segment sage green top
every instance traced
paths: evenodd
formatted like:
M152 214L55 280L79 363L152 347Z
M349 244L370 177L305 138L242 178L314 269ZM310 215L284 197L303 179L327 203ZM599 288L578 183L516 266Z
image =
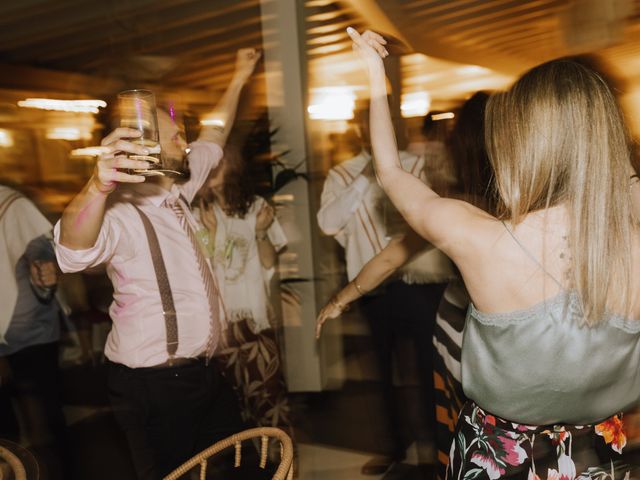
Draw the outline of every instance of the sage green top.
M471 305L468 311L462 346L462 383L465 394L482 408L502 418L526 425L543 425L563 423L578 425L592 424L634 406L640 398L640 320L631 320L615 315L608 315L605 321L597 327L589 327L584 323L578 296L575 292L562 291L555 296L527 309L506 313L483 313Z

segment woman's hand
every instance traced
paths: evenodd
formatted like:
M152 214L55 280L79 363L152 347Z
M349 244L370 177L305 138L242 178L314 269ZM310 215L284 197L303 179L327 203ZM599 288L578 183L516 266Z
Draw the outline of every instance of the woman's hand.
M214 207L212 203L207 204L201 197L199 206L200 208L200 218L202 223L214 238L217 230L217 218L215 214Z
M257 63L261 57L261 53L259 50L252 48L243 48L238 50L236 57L235 72L235 76L243 82L249 79L253 72Z
M384 46L388 43L382 36L374 32L367 30L361 36L353 27L348 27L347 32L353 41L352 48L364 62L368 69L378 69L383 67L382 59L386 58L389 54L387 50Z
M334 319L341 315L345 309L345 306L341 304L334 298L321 310L317 318L316 325L316 339L319 339L321 332L322 327L325 322L329 319Z
M92 178L93 186L103 193L109 193L113 191L118 183L140 183L145 181L145 177L140 175L133 175L117 170L124 169L145 170L149 168L149 162L142 160L136 160L128 158L127 154L147 156L149 152L145 147L124 139L135 138L142 134L139 130L121 127L116 129L104 138L101 143L102 151L96 164Z
M274 210L272 206L267 203L265 203L258 214L256 218L256 233L266 232L274 221Z

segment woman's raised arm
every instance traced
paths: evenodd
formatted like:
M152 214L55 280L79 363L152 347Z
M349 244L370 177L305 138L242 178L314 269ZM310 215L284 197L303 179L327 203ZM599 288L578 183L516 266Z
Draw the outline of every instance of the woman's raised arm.
M466 202L441 197L419 179L402 169L400 162L387 99L386 82L383 60L388 54L385 46L386 40L375 32L367 31L361 35L350 27L348 32L353 41L353 48L365 63L370 83L370 129L373 153L378 181L393 203L409 224L417 233L431 242L454 259L459 242L473 226L476 219L487 218L488 214Z

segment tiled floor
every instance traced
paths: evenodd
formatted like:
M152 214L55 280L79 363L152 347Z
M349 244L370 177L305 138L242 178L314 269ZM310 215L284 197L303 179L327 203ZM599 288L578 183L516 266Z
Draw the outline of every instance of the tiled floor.
M381 476L364 476L360 474L360 470L363 464L371 458L371 454L350 450L326 446L305 444L298 444L300 458L299 473L299 478L306 480L348 480L365 479L374 480L382 478Z
M374 456L370 453L315 444L299 444L300 465L299 478L306 480L377 480L381 479L388 480L424 480L432 478L432 470L418 470L415 460L409 452L407 461L397 464L384 475L376 476L365 476L360 473L362 465Z

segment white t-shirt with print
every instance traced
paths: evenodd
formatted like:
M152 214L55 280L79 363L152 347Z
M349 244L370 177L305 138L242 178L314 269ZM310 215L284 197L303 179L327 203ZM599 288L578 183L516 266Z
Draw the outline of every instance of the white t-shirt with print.
M270 327L268 306L270 299L269 285L276 268L265 269L260 262L256 238L256 220L258 214L267 201L257 195L244 218L228 216L218 205L214 205L217 227L212 262L229 322L236 322L247 318L256 333ZM267 231L268 237L277 252L286 247L287 239L276 217Z

